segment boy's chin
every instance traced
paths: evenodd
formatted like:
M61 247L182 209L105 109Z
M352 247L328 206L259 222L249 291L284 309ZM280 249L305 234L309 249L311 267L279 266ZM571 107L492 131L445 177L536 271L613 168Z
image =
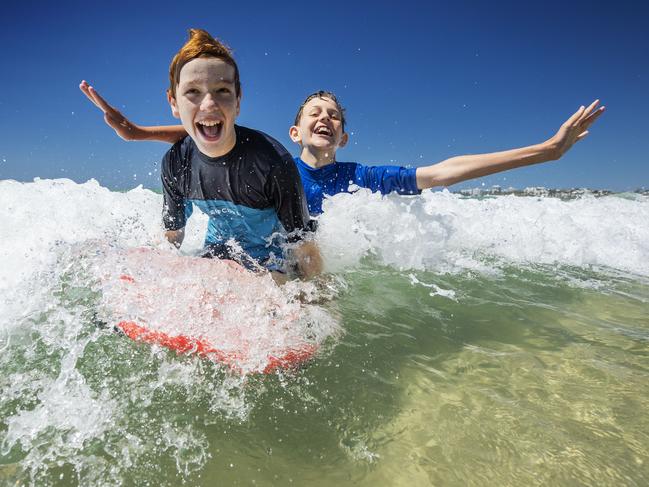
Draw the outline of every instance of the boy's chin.
M331 141L325 140L319 140L309 145L318 152L325 150L329 151L336 150L336 145L332 139Z
M210 157L219 157L228 153L234 146L235 140L230 140L221 133L217 139L209 140L198 133L194 133L192 137L198 148L202 153Z

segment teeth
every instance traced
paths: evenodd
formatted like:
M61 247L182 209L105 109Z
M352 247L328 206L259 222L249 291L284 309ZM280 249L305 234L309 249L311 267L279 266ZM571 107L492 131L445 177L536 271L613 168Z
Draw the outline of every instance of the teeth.
M316 130L316 134L332 135L332 134L331 130L326 127L321 127Z
M202 125L210 127L213 126L218 125L222 122L212 121L199 121L198 123Z

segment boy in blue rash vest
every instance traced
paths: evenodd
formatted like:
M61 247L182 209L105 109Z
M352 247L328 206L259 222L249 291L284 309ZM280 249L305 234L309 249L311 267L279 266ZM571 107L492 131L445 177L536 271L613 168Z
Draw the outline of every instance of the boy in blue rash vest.
M239 113L241 94L238 68L228 48L201 29L191 29L189 39L174 57L170 66L170 87L167 93L173 115L181 120L185 134L165 155L162 161L163 221L167 240L178 247L182 244L186 221L195 205L209 216L204 256L232 259L251 269L263 266L272 271L282 270L282 253L276 235L287 232L289 241L296 242L294 253L298 272L308 279L321 271L322 261L314 242L301 240L310 222L300 178L290 154L276 141L262 132L235 125L235 120ZM82 89L88 86L83 82Z
M515 168L558 159L578 141L585 137L591 124L603 113L604 107L597 108L599 100L594 101L588 108L583 106L568 119L554 136L541 144L500 152L454 157L430 166L415 168L408 168L397 166L366 166L356 163L336 162L336 151L348 143L348 135L345 131L345 112L333 92L319 91L308 96L299 108L293 125L289 130L290 138L301 147L300 156L295 158L303 183L311 216L322 213L323 196L349 192L354 185L385 194L396 192L400 194L416 194L424 189L440 186L448 186L467 180Z
M367 188L374 192L385 194L393 192L404 195L420 194L421 190L417 185L416 168L406 168L398 166L365 166L357 163L343 162L336 162L335 155L337 149L345 146L349 138L345 130L345 112L334 94L330 92L320 91L308 96L299 108L293 125L288 131L293 142L299 144L302 150L300 156L295 158L307 199L310 214L314 216L322 213L322 203L325 196L352 192L352 186Z
M394 191L401 194L416 194L425 189L441 186L448 186L467 180L538 163L557 160L576 143L588 135L588 129L604 111L604 106L598 108L599 100L595 100L588 107L582 106L566 121L552 137L541 143L521 148L491 153L457 156L429 166L414 168L406 168L398 166L366 166L356 163L341 163L336 161L336 151L348 143L348 135L345 131L345 117L344 110L332 92L319 91L308 96L299 108L294 124L289 130L290 138L301 147L300 156L294 158L302 179L310 213L314 217L322 212L323 196L352 191L354 186L363 187L386 194ZM89 86L84 91L91 100L105 112L105 121L125 140L155 140L173 143L184 134L183 128L179 126L142 127L132 123L103 99Z

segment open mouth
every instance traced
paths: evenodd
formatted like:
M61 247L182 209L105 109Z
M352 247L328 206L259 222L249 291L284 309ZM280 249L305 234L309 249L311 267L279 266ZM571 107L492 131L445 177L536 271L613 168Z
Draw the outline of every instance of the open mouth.
M321 127L317 127L314 131L314 134L318 135L322 135L326 136L331 137L333 136L333 132L329 127L323 126L319 126Z
M215 141L219 139L221 135L223 126L223 122L217 121L200 121L195 124L197 130L204 139L208 141Z

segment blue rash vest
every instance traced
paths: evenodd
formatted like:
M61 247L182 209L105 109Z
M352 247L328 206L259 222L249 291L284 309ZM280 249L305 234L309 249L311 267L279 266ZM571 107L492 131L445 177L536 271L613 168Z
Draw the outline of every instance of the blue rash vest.
M234 148L226 155L213 158L201 153L193 140L189 136L175 143L162 159L163 223L166 230L178 230L185 227L186 222L196 206L209 217L205 246L211 256L234 259L249 267L254 267L255 263L276 269L281 268L282 255L281 244L285 241L287 232L289 241L299 240L303 230L311 230L308 211L299 174L290 153L278 142L262 132L235 125L236 141ZM242 253L232 245L233 241L241 247Z
M338 193L351 193L350 186L354 185L385 194L393 192L404 195L410 195L422 193L417 187L416 178L416 168L406 168L398 166L364 166L357 163L337 162L318 168L313 168L296 156L295 162L302 180L310 214L314 216L322 213L322 203L325 195L332 196Z

